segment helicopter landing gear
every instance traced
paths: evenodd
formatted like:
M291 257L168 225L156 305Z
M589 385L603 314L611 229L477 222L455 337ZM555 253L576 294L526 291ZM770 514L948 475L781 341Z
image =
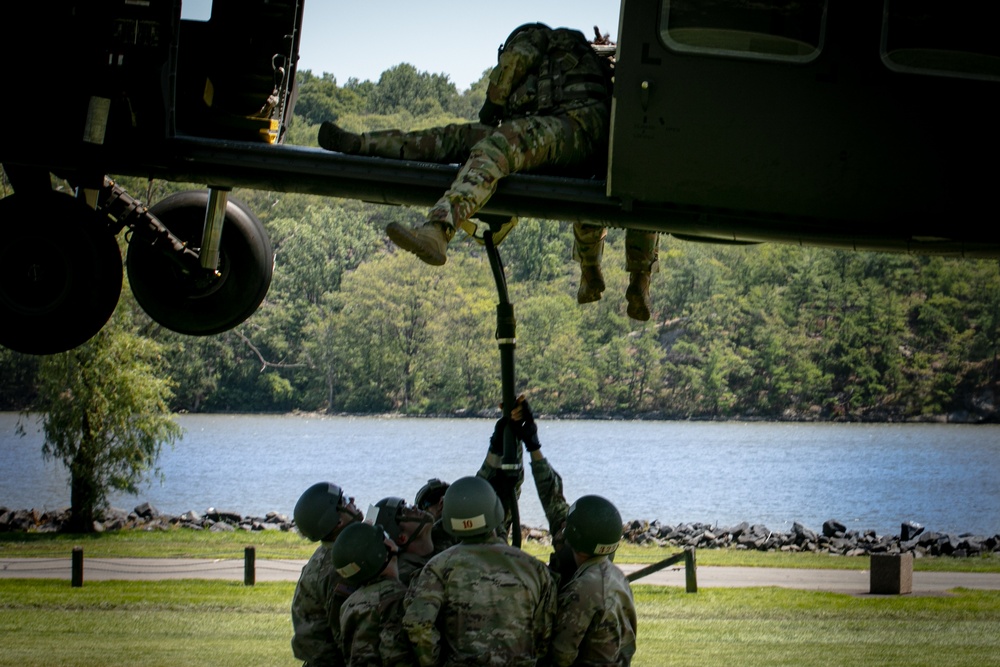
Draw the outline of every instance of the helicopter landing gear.
M99 331L111 316L118 302L122 286L122 262L117 242L98 213L81 201L68 195L51 191L39 194L33 191L29 194L16 193L0 200L0 228L4 240L0 248L0 345L28 354L52 354L65 351L84 343Z
M240 324L255 311L268 291L272 275L273 255L269 239L260 221L245 204L216 191L189 191L171 195L148 209L173 235L191 247L201 246L201 271L192 271L155 244L144 242L138 236L131 241L127 254L126 267L132 291L141 307L154 320L168 329L187 335L209 335L223 332Z

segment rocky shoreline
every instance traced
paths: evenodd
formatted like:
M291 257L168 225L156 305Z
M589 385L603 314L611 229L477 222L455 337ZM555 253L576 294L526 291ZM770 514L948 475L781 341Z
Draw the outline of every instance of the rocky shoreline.
M762 525L744 522L734 526L716 526L700 523L684 523L672 526L655 521L632 520L624 525L624 539L631 544L667 547L707 549L732 548L740 550L823 553L844 556L911 553L916 557L928 556L973 557L1000 552L1000 534L986 535L943 533L927 530L922 525L912 522L902 523L899 535L879 535L873 530L862 531L848 530L841 522L832 519L825 522L818 533L797 522L786 532L773 531ZM247 516L210 507L202 513L189 511L177 516L162 513L148 503L141 503L130 512L112 508L93 526L96 532L127 530L168 530L175 527L216 532L253 531L272 531L297 532L293 519L272 511L261 517ZM0 532L26 532L53 533L62 531L69 518L69 508L52 511L13 510L0 506ZM550 543L548 531L537 528L522 527L523 540Z

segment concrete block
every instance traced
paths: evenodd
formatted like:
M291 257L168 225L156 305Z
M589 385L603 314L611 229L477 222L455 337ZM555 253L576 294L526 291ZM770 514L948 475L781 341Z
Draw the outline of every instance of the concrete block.
M911 553L890 555L886 554L872 554L870 558L871 569L870 574L870 594L912 594L913 557Z

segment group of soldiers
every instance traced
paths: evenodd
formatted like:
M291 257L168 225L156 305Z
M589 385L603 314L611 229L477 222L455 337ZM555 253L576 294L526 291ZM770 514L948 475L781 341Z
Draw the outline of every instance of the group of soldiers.
M510 417L498 420L485 461L477 474L448 483L432 479L417 494L413 506L398 497L385 498L369 508L366 519L339 485L323 482L306 489L294 508L295 522L301 534L320 544L302 572L292 603L293 653L308 666L339 665L557 665L629 665L636 648L636 614L629 582L611 560L623 534L621 516L613 504L601 496L587 494L568 506L562 493L562 480L542 454L531 407L521 397ZM533 477L554 538L549 565L507 543L513 516L497 494L504 490L503 434L508 425L529 453Z
M394 222L387 227L387 235L398 247L413 253L429 265L445 265L447 247L458 227L475 236L478 228L472 220L494 194L501 179L515 172L547 171L589 178L606 168L613 83L613 58L597 52L594 47L611 44L595 26L596 38L593 44L579 31L530 22L514 30L499 51L498 63L490 75L486 99L477 123L454 124L417 131L386 130L357 134L346 131L330 121L320 125L319 142L324 149L343 153L399 159L463 164L450 187L430 210L425 223L414 230ZM641 321L650 319L650 275L658 270L658 233L629 229L626 233L626 268L631 276L625 293L628 316ZM575 222L573 258L582 265L577 301L582 304L600 300L606 287L601 267L606 229L602 226ZM498 244L517 221L513 217L493 235Z

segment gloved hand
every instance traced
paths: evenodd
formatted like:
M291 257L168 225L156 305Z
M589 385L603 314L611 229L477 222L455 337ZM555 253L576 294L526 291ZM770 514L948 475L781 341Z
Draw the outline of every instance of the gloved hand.
M489 452L503 457L504 449L504 432L508 421L508 417L501 417L496 423L494 431L490 438L489 445Z
M529 453L539 450L541 446L537 433L537 426L534 420L529 404L525 398L519 396L517 406L512 412L513 419L512 424L515 435L524 443L526 448Z
M479 113L479 118L481 123L487 125L495 127L503 119L504 107L493 102L487 99L484 104Z

